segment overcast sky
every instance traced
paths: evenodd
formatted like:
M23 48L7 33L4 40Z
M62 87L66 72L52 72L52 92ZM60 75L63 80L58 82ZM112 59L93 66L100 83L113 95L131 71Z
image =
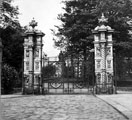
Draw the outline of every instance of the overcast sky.
M54 56L58 55L59 51L58 50L54 48L54 44L52 38L53 40L53 36L50 30L54 28L54 25L58 25L61 24L60 21L57 20L57 15L60 13L62 13L62 8L63 4L60 2L63 0L14 0L14 3L13 3L16 7L16 4L19 8L20 15L19 16L19 20L22 26L25 26L30 24L28 23L32 20L33 16L38 23L38 27L36 28L47 34L43 37L44 45L44 52L49 56Z

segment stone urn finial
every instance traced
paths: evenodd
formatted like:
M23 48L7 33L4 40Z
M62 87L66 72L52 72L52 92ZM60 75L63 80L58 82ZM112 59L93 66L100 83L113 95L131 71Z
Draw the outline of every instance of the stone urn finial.
M30 26L34 29L37 25L37 23L34 19L33 17L33 20L29 23L29 27Z
M100 24L104 24L108 22L108 18L105 17L103 12L102 15L100 19L98 19Z

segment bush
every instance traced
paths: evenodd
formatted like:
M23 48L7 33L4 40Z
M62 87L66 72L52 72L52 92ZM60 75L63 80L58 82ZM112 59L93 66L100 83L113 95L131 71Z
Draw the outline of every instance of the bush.
M18 81L18 74L16 70L14 70L16 69L6 64L3 64L2 69L2 82L1 80L2 85L1 83L3 89L2 93L6 94L10 94L13 93L13 89L15 86L16 81Z

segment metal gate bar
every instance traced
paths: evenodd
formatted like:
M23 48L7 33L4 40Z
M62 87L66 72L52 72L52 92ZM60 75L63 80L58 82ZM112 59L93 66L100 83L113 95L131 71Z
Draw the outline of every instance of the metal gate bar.
M71 56L67 58L66 57L64 61L58 60L60 61L48 61L48 65L45 67L49 67L49 66L54 69L50 69L52 70L55 69L54 73L51 75L50 76L48 72L46 77L46 73L44 77L43 76L42 93L45 94L93 94L94 92L94 72L92 67L92 71L90 71L90 68L91 66L94 67L94 64L91 64L87 62L89 61L84 61L82 55L80 58L80 55L77 55L77 57L72 56L74 55L69 55ZM51 71L50 71L51 73L53 72ZM93 63L92 61L91 63ZM85 70L84 68L85 66ZM84 74L85 72L85 76Z

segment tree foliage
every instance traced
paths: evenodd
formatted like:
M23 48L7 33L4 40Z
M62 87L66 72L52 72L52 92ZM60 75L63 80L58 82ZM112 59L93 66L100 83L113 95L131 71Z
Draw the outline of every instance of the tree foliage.
M3 47L3 64L5 63L13 67L16 67L14 68L18 71L20 71L20 70L22 67L23 51L23 44L22 31L21 27L20 29L15 29L9 26L7 27L6 28L1 30L1 36Z
M3 0L1 8L1 24L0 22L1 27L6 28L7 26L11 26L15 28L17 27L19 23L18 18L19 10L18 12L18 7L17 6L13 6L12 3L14 1L10 0Z
M69 1L64 1L65 7L64 6L65 13L61 14L58 15L58 19L62 22L62 26L56 26L57 30L57 33L54 29L53 32L56 37L54 38L55 44L58 47L65 47L67 51L68 50L71 51L71 49L77 51L83 51L87 46L87 50L89 50L94 47L93 46L93 40L92 31L98 24L98 19L101 15L103 12L108 19L108 25L112 27L115 30L113 36L115 52L123 56L122 52L125 55L130 55L130 51L132 48L131 35L130 33L131 29L131 25L130 21L132 20L132 2L129 0L79 0L71 0Z
M3 46L2 51L2 86L4 90L8 93L11 91L12 91L13 87L19 87L17 86L16 86L16 82L19 82L21 85L21 79L18 78L22 76L22 69L23 51L23 40L22 35L24 31L20 24L18 20L18 16L19 12L18 11L18 7L16 7L12 6L12 0L4 0L2 4L1 18L0 25L0 37L2 41ZM17 78L16 76L17 74Z
M13 88L15 87L18 80L18 74L16 70L14 70L16 69L6 64L4 64L2 68L2 86L4 94L8 94L13 92Z
M5 0L2 5L2 16L0 32L0 36L2 40L3 48L3 64L5 64L5 63L13 67L18 71L20 71L20 70L22 66L23 49L23 40L22 35L24 31L21 26L17 18L18 18L18 13L19 15L18 8L19 7L16 7L12 6L12 1L7 0L7 1Z
M51 77L55 76L56 71L56 67L54 65L48 64L50 65L45 66L42 68L42 72L43 76L49 78L47 77Z

